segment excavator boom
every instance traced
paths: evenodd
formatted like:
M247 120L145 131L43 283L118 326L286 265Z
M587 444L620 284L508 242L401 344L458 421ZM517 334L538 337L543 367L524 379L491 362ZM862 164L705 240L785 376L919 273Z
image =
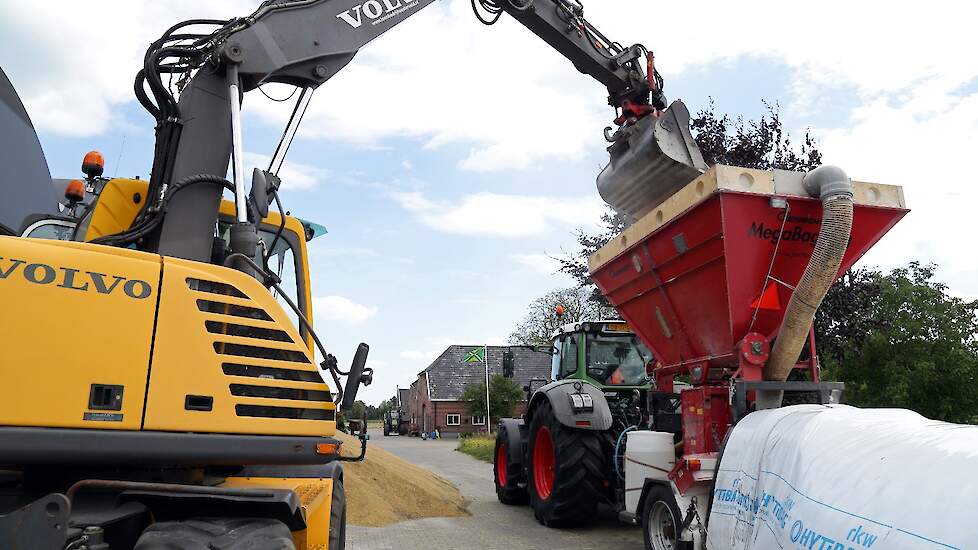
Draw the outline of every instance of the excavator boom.
M345 67L362 47L434 1L428 0L274 0L263 3L252 15L228 21L203 21L220 26L212 33L205 35L176 34L180 30L201 20L175 26L150 47L137 80L136 95L157 121L157 143L148 196L159 197L166 185L199 174L224 174L231 160L239 208L245 204L239 110L241 94L267 83L283 83L303 90L291 123L273 160L271 172L277 171L313 91ZM617 155L663 157L664 169L656 170L657 181L634 180L634 170L622 171L625 187L659 185L665 180L688 180L706 166L687 160L700 158L688 130L688 113L682 108L676 131L653 131L654 124L637 125L647 117L658 118L666 107L661 78L655 69L653 55L641 44L626 48L606 38L583 17L583 7L575 0L472 0L477 14L483 9L492 16L482 22L492 24L505 11L571 61L578 70L596 79L608 89L610 105L616 108L618 131L610 135L612 164L601 177L606 181L615 179ZM166 205L166 213L153 213L150 200L128 232L110 243L124 246L136 242L139 247L166 255L201 261L210 261L214 222L222 189L216 185L190 187ZM178 102L161 82L163 73L182 73L185 84ZM654 134L655 146L632 147L636 131ZM677 148L694 152L680 155L667 154Z

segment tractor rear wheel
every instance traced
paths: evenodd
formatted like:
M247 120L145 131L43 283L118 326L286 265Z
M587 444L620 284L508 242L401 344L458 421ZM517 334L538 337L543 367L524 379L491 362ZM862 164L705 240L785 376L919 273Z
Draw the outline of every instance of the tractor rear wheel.
M560 527L590 522L596 517L597 503L604 499L603 487L606 482L606 459L599 432L576 429L562 425L556 418L549 403L544 403L536 409L530 426L528 484L531 504L538 521L547 526Z
M493 464L495 487L498 500L503 504L512 505L525 504L528 500L527 488L519 486L523 465L521 460L514 461L510 459L508 432L506 426L500 426L496 438ZM521 454L517 451L517 455Z
M155 522L145 529L134 546L134 550L211 550L217 548L224 550L296 550L289 529L285 524L277 520L262 518L196 518L182 521Z

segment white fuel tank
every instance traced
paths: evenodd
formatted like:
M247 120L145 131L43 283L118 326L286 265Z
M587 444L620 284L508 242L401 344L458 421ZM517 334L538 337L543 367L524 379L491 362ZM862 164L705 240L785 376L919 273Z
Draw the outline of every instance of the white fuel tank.
M624 461L626 496L626 510L636 514L641 491L647 479L661 480L668 482L668 475L676 461L673 434L668 432L638 431L633 431L626 434L626 449Z

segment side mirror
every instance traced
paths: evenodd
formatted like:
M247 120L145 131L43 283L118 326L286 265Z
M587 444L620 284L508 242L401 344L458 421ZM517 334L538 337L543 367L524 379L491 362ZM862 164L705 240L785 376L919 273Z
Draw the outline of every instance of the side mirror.
M365 369L365 365L369 351L369 346L362 342L359 346L354 358L347 378L340 410L345 412L351 410L356 400L356 396L361 382L368 386L372 381L372 370ZM365 377L365 370L368 371Z
M281 184L281 180L275 175L255 167L253 173L249 200L252 215L258 219L252 221L257 224L263 219L268 216L269 211L269 207L273 199L272 193L277 192Z

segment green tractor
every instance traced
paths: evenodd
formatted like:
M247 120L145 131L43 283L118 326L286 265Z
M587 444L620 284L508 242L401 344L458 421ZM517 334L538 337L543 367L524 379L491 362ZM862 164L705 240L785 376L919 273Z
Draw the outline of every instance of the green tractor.
M646 368L653 362L653 356L624 321L612 320L568 324L553 334L552 382L530 392L527 412L522 419L502 419L498 427L494 458L494 480L498 499L505 504L530 503L538 520L545 525L557 527L584 523L596 518L598 504L604 502L614 506L623 500L622 434L649 420L652 384Z

